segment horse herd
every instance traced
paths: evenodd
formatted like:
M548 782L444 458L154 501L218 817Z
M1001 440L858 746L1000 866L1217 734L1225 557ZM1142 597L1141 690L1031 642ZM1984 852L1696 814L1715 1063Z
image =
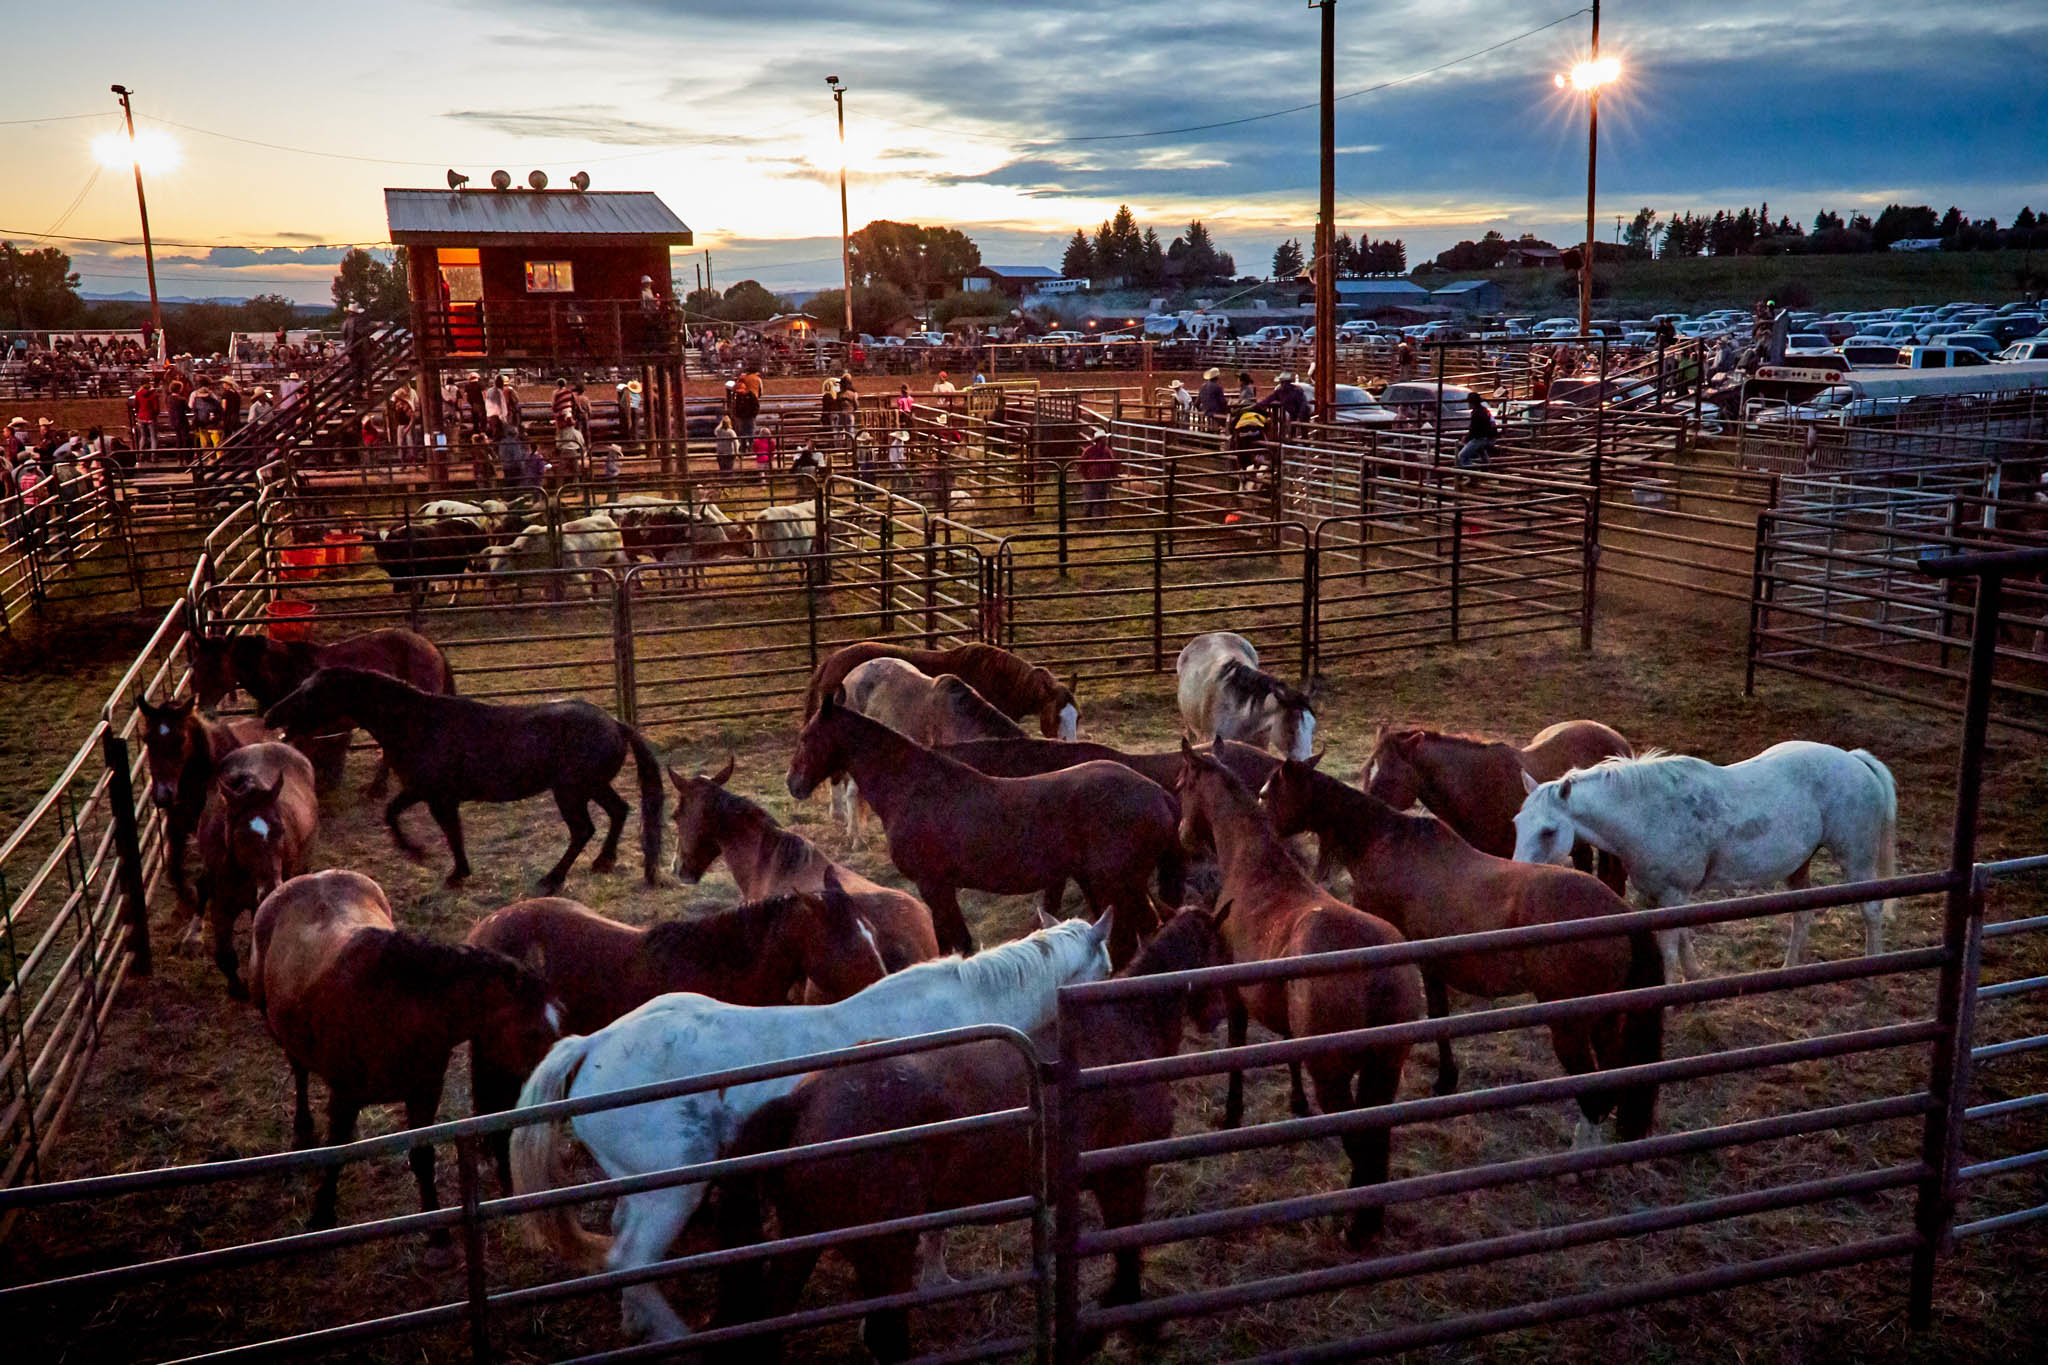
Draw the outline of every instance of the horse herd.
M509 593L522 599L533 571L559 568L571 571L571 582L592 593L595 571L651 562L662 579L700 586L708 567L720 560L752 560L765 569L796 562L813 551L817 511L810 501L761 508L742 520L731 518L714 503L687 504L655 494L625 494L585 515L551 525L534 519L523 505L494 499L472 503L448 498L426 503L401 523L373 529L355 527L398 593L429 593L444 584L453 603L468 583L497 600Z
M476 1109L488 1113L977 1023L1048 1031L1061 985L1620 914L1629 880L1646 903L1667 906L1718 889L1804 882L1821 849L1858 880L1893 870L1897 802L1889 772L1871 755L1795 740L1728 767L1651 751L1593 720L1555 724L1526 746L1382 726L1357 786L1320 771L1314 698L1260 669L1252 643L1228 632L1196 637L1177 661L1178 748L1138 754L1080 740L1073 683L993 645L932 652L875 640L840 648L815 670L785 780L797 800L835 782L879 817L890 861L916 893L880 884L834 859L729 786L734 760L712 775L665 770L641 734L586 702L496 705L463 697L437 647L407 630L381 630L326 646L245 636L190 639L192 697L138 702L178 900L204 915L229 993L255 1004L295 1077L294 1144L313 1144L308 1077L328 1082L330 1144L348 1141L363 1105L402 1102L411 1126L433 1122L452 1052L469 1042ZM496 1143L500 1180L521 1193L570 1184L571 1135L611 1178L1021 1106L1029 1080L1015 1052L987 1043L704 1092L517 1129ZM1079 1042L1087 1066L1172 1055L1189 1021L1243 1043L1252 1019L1283 1038L1311 1037L1447 1015L1450 994L1567 999L1660 984L1700 968L1685 936L1634 934L1119 1002ZM383 816L399 849L421 858L400 817L423 803L446 838L452 886L468 875L460 805L553 795L570 840L532 898L487 914L458 946L406 930L378 884L354 870L309 871L320 813L313 766L299 750L362 728L382 750L374 794L398 777ZM759 1240L768 1208L786 1236L1028 1194L1031 1168L1022 1133L957 1138L798 1164L720 1185L716 1232L731 1243ZM665 805L673 795L671 872L692 884L723 858L746 903L637 928L557 895L604 811L610 824L592 871L613 867L628 809L611 784L631 758L637 776L643 877L658 886ZM708 1194L694 1183L625 1194L604 1239L562 1204L527 1216L541 1242L573 1266L629 1271L661 1260ZM1293 1112L1337 1113L1394 1099L1410 1048L1405 1041L1318 1054L1290 1069ZM1557 1061L1574 1076L1660 1059L1662 1011L1640 1007L1552 1025ZM1171 1136L1175 1096L1163 1083L1088 1092L1078 1120L1091 1148ZM812 1251L729 1268L720 1281L719 1321L742 1321L792 1309L818 1256ZM1657 1087L1637 1082L1582 1094L1574 1146L1651 1131ZM976 952L959 891L1043 895L1042 927L1025 939ZM863 1242L853 1263L865 1294L906 1291L937 1249L906 1234ZM1106 1225L1143 1219L1147 1171L1131 1166L1088 1177ZM623 1289L626 1328L661 1339L689 1330L654 1282ZM1343 1135L1353 1187L1387 1179L1390 1129ZM904 1309L870 1315L866 1341L883 1360L910 1353ZM1120 1251L1105 1303L1139 1297L1139 1252ZM422 1208L438 1208L431 1148L411 1153ZM261 708L261 721L206 717L237 690ZM1354 1250L1380 1231L1380 1210L1365 1207L1345 1227ZM334 1169L315 1197L314 1226L336 1221ZM1060 920L1067 882L1077 883L1094 919ZM1457 1088L1455 1056L1438 1042L1436 1092ZM1242 1073L1231 1074L1222 1122L1243 1120ZM1796 916L1786 962L1804 958L1809 916ZM430 1234L429 1265L453 1260L448 1231ZM245 967L232 931L242 912L254 912ZM1866 905L1868 951L1879 951L1882 905ZM189 891L183 862L195 835L203 870Z

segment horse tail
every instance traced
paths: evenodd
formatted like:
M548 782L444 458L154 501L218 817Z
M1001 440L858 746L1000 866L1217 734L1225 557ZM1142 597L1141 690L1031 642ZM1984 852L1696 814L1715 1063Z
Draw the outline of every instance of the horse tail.
M1876 875L1880 878L1890 878L1896 875L1897 861L1897 799L1895 778L1887 766L1868 751L1857 748L1850 754L1868 767L1878 780L1883 792L1883 805L1876 860ZM1888 914L1894 907L1894 902L1887 898L1882 910Z
M657 886L661 841L661 816L664 797L662 772L659 760L651 746L636 728L621 723L621 729L633 752L639 778L644 878L648 886Z
M510 1152L514 1191L531 1193L575 1183L567 1167L568 1147L566 1124L559 1121L524 1125L511 1132ZM525 1214L528 1229L539 1248L551 1250L567 1264L588 1271L602 1268L612 1239L586 1231L577 1219L574 1205L562 1204ZM592 1041L588 1036L572 1036L556 1043L525 1083L518 1096L518 1107L525 1108L564 1099Z
M1663 1052L1663 1008L1654 1006L1628 1011L1622 1019L1620 1065L1631 1066L1660 1062ZM1627 1087L1616 1099L1616 1136L1624 1142L1646 1137L1653 1123L1658 1087L1654 1081ZM1642 931L1630 935L1630 959L1625 982L1627 990L1665 985L1663 958L1652 932Z

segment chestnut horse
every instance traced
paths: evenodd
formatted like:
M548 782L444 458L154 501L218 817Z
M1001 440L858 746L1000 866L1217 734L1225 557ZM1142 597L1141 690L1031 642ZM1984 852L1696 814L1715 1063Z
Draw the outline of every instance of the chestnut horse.
M149 800L164 815L166 831L166 867L179 902L189 905L192 899L184 867L188 842L200 822L218 764L233 750L271 738L272 733L256 717L213 722L198 712L194 699L152 705L145 693L138 693L134 703L143 720L143 741L150 779Z
M1418 728L1380 727L1372 754L1361 775L1361 785L1373 796L1397 810L1406 810L1419 801L1475 848L1497 857L1512 858L1515 847L1514 817L1525 799L1524 772L1540 783L1615 756L1633 756L1629 741L1610 727L1589 719L1556 723L1538 733L1526 747ZM1625 895L1626 869L1619 859L1582 843L1573 849L1573 863L1582 871L1594 871L1618 895Z
M1267 782L1260 798L1280 835L1313 831L1329 856L1348 867L1358 908L1380 916L1414 940L1627 913L1629 905L1593 877L1555 865L1518 863L1478 851L1435 817L1405 815L1380 800L1290 759ZM1637 933L1526 949L1440 958L1421 964L1430 1018L1449 1015L1447 987L1488 1000L1527 992L1544 1002L1665 984L1662 958L1652 933ZM1662 1010L1651 1008L1555 1022L1550 1031L1556 1056L1570 1075L1654 1062L1662 1058ZM1654 1083L1614 1092L1589 1092L1577 1098L1583 1115L1573 1140L1576 1147L1597 1141L1597 1127L1614 1110L1617 1135L1624 1142L1648 1135L1658 1091ZM1437 1095L1454 1093L1459 1075L1448 1037L1438 1040Z
M728 1244L758 1241L760 1196L778 1209L780 1236L793 1237L1028 1195L1033 1161L1024 1129L1014 1127L780 1167L755 1181L736 1179L721 1185L721 1222ZM772 1151L1022 1107L1029 1103L1024 1057L1004 1042L982 1042L811 1073L791 1092L762 1106L745 1123L734 1155ZM1184 1019L1206 1034L1225 1012L1222 992L1213 989L1162 993L1095 1006L1078 1050L1083 1065L1092 1067L1175 1055L1181 1046ZM1175 1104L1169 1082L1092 1091L1077 1098L1080 1145L1090 1150L1164 1139L1173 1135ZM783 1315L795 1307L821 1253L812 1250L746 1263L722 1277L718 1323ZM1204 968L1229 961L1220 933L1229 907L1214 916L1194 907L1173 915L1118 976L1132 977ZM919 1236L906 1232L843 1245L864 1299L912 1290ZM1109 1228L1144 1220L1149 1168L1132 1164L1084 1178ZM911 1355L907 1309L871 1311L861 1334L870 1352L885 1363ZM1100 1301L1105 1308L1134 1302L1141 1297L1141 1250L1116 1250L1114 1277ZM778 1360L780 1339L754 1337L744 1348L749 1359Z
M976 642L947 650L915 649L880 640L871 640L843 646L818 665L806 695L804 719L814 716L825 698L844 683L847 675L862 663L884 657L901 660L932 676L951 674L970 684L980 696L1013 720L1037 717L1044 737L1072 740L1077 735L1078 709L1072 687L1061 683L1050 671L996 646Z
M409 856L424 856L398 823L400 813L425 802L443 833L455 861L446 884L456 886L470 875L459 809L464 801L511 802L550 792L571 835L566 851L539 883L544 894L558 893L574 861L596 832L587 808L594 800L611 818L607 835L591 870L602 873L613 867L628 805L610 785L631 754L639 779L643 872L647 885L657 885L663 793L659 760L641 733L588 702L575 699L523 705L493 705L461 697L429 694L380 673L352 668L324 668L267 711L266 721L285 730L317 730L346 715L374 735L401 779L401 791L387 805L383 816L396 845Z
M1179 896L1181 861L1175 844L1173 806L1160 787L1120 764L1096 761L1022 780L991 778L926 748L845 706L835 690L802 729L786 780L792 796L802 800L833 775L850 774L883 822L892 859L930 907L941 947L970 954L975 945L958 905L958 888L1006 894L1036 893L1073 879L1093 906L1115 908L1112 963L1127 962L1154 919L1148 884L1157 869L1169 900Z
M358 1113L366 1104L403 1103L411 1129L433 1124L453 1049L468 1041L474 1065L524 1079L561 1034L561 1016L543 981L504 955L475 947L446 945L395 928L390 905L376 881L352 871L330 870L295 878L266 898L255 919L250 970L254 1003L291 1064L295 1087L294 1148L306 1149L315 1143L307 1090L309 1074L318 1074L329 1086L328 1146L352 1142ZM423 1212L438 1208L432 1146L418 1146L409 1153ZM335 1225L339 1166L329 1166L321 1177L310 1225L315 1230ZM428 1265L451 1264L449 1231L440 1227L429 1234Z
M844 999L880 979L888 969L854 905L828 870L818 891L795 891L686 919L666 920L644 928L606 918L570 899L544 898L522 901L493 912L471 930L464 942L513 957L547 982L564 1009L564 1031L590 1035L659 994L685 990L730 1003L757 1006L786 1004L805 983L814 1002ZM473 1089L478 1113L511 1109L527 1073L497 1070L480 1061L473 1064ZM509 1133L493 1138L502 1175L509 1186Z
M672 768L668 772L676 793L674 873L685 882L695 884L722 855L742 895L754 901L794 892L823 893L828 876L836 876L864 931L870 934L888 972L939 956L930 909L909 893L877 884L852 869L836 863L802 836L784 829L758 804L726 788L736 765L731 757L715 775L683 777Z
M303 873L318 826L319 810L312 765L297 749L280 742L259 742L232 751L221 762L196 835L202 866L197 902L207 916L214 956L232 999L248 998L234 947L233 926L243 912L255 912L260 902L282 883Z
M441 650L431 641L409 629L379 629L325 645L296 641L275 641L263 635L245 634L226 637L188 636L194 692L202 709L213 710L238 690L246 690L258 711L266 711L322 667L358 667L399 679L427 693L454 695L457 690L454 674ZM368 791L375 796L385 790L389 769L388 760L382 756Z
M1246 962L1401 943L1404 937L1391 923L1332 898L1299 867L1250 792L1213 750L1205 755L1183 741L1183 770L1179 781L1182 843L1189 851L1213 846L1223 869L1219 902L1233 907L1225 931L1235 961ZM1243 1046L1251 1017L1286 1039L1416 1021L1424 1014L1424 985L1416 965L1402 964L1341 974L1266 981L1230 991L1229 1045ZM1315 1055L1303 1060L1324 1114L1388 1104L1398 1091L1410 1043L1395 1042ZM1387 1179L1391 1131L1377 1127L1343 1133L1353 1188ZM1346 1241L1355 1251L1378 1233L1385 1219L1380 1205L1352 1211ZM1243 1072L1231 1072L1223 1125L1235 1128L1243 1117ZM1292 1100L1297 1115L1309 1111L1297 1072Z
M931 677L905 661L882 656L862 663L848 674L843 685L844 704L926 746L990 738L1022 738L1023 732L1016 723L988 702L966 681L951 673ZM860 803L852 781L839 778L833 783L833 810L844 819L849 840L858 837Z

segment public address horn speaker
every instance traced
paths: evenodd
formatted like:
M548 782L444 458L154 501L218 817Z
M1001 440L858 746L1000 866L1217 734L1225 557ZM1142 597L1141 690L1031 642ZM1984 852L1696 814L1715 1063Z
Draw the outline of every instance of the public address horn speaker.
M512 182L509 173L501 169L493 172L491 178L491 182L494 188L502 191L510 188Z
M548 178L544 171L535 168L528 176L528 183L532 189L537 191L544 190L548 183Z
M470 177L463 175L451 168L447 172L447 184L451 191L460 190L469 183Z
M578 192L587 191L591 182L591 177L587 171L579 171L570 176L570 183Z

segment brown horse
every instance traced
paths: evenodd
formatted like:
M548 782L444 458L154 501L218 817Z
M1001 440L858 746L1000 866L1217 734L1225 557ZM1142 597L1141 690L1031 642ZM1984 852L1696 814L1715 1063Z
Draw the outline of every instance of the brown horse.
M266 711L322 667L355 667L395 677L427 693L453 695L457 690L454 674L443 653L433 642L409 630L392 628L372 631L326 645L297 641L276 641L262 635L247 634L224 637L188 636L193 688L201 708L212 711L238 690L246 690L259 711ZM382 758L368 790L374 795L383 792L388 778L389 764Z
M729 1181L721 1190L721 1215L729 1243L759 1240L758 1197L763 1194L778 1210L781 1236L796 1236L1027 1195L1032 1167L1026 1132L1011 1128L784 1166L753 1182ZM1021 1107L1029 1103L1024 1059L1007 1044L984 1042L813 1073L786 1096L770 1101L748 1118L734 1155L770 1151ZM1082 1064L1090 1067L1175 1055L1187 1019L1206 1034L1220 1022L1225 1006L1220 990L1182 990L1096 1006L1078 1048ZM1077 1100L1080 1146L1095 1149L1166 1139L1173 1133L1175 1104L1171 1085L1165 1082L1090 1092ZM722 1278L718 1320L728 1322L778 1315L793 1310L820 1255L815 1250L749 1263ZM1208 967L1229 961L1221 933L1229 907L1215 915L1191 907L1170 918L1119 976L1142 976ZM843 1246L864 1298L910 1291L917 1261L918 1234L896 1234ZM1126 1166L1086 1178L1108 1228L1138 1223L1145 1216L1148 1167ZM870 1312L862 1335L870 1351L883 1362L910 1355L907 1309ZM1141 1295L1141 1251L1130 1248L1116 1251L1114 1276L1100 1302L1106 1307L1137 1302ZM780 1340L753 1339L744 1348L749 1359L778 1359Z
M750 900L762 900L792 892L823 893L827 878L835 874L861 925L872 934L886 969L892 972L940 954L930 910L912 894L878 884L833 860L801 836L784 829L758 804L726 788L736 766L730 757L718 774L685 778L671 768L668 773L678 799L674 818L676 841L673 870L683 881L695 884L721 855L741 893Z
M1479 852L1435 817L1408 815L1305 764L1289 760L1267 782L1260 798L1280 834L1313 831L1329 856L1343 863L1351 874L1357 908L1381 916L1413 940L1627 913L1629 905L1590 876L1554 865L1520 863ZM1447 987L1486 999L1528 992L1545 1002L1664 984L1663 962L1653 935L1645 932L1541 947L1435 959L1421 965L1430 1018L1449 1015ZM1569 1075L1658 1061L1662 1056L1662 1010L1655 1008L1553 1023L1552 1046ZM1650 1083L1617 1094L1592 1091L1578 1098L1584 1116L1574 1145L1585 1145L1612 1109L1617 1111L1617 1136L1628 1141L1649 1133L1658 1088ZM1456 1091L1458 1072L1448 1037L1438 1041L1437 1095Z
M390 905L377 883L353 871L332 870L294 878L264 900L252 934L251 976L254 1003L291 1064L295 1086L294 1147L314 1145L307 1076L318 1073L330 1087L327 1145L352 1142L359 1110L370 1104L403 1103L409 1128L434 1123L451 1053L467 1040L474 1066L524 1078L561 1034L561 1015L542 980L502 954L467 946L444 945L395 928ZM409 1153L423 1212L437 1209L433 1148L420 1145ZM321 1178L310 1225L315 1230L335 1225L339 1167L327 1167ZM446 1228L429 1233L428 1265L445 1265L453 1261Z
M792 796L802 800L831 776L850 774L883 822L892 859L930 907L942 948L971 953L975 944L957 904L959 887L1003 894L1035 893L1072 879L1094 907L1114 907L1111 961L1127 962L1154 918L1148 886L1157 869L1171 899L1179 897L1180 865L1172 804L1158 786L1118 763L1092 762L1041 776L1010 780L987 777L847 708L834 691L802 730L786 781Z
M134 700L143 722L143 740L150 779L149 800L164 814L166 831L166 867L179 902L190 905L191 896L184 865L188 842L200 822L217 767L227 755L246 745L267 740L273 735L257 718L239 718L225 722L211 721L199 713L193 699L154 705L140 692Z
M215 959L232 998L245 999L248 994L238 968L232 926L244 911L253 913L263 899L284 882L303 873L318 826L318 803L312 766L300 751L280 742L260 742L232 751L218 765L213 787L196 834L202 867L197 900L206 915Z
M1385 920L1334 899L1301 870L1249 791L1214 753L1199 753L1183 740L1181 839L1189 851L1213 846L1223 869L1220 899L1234 907L1225 929L1235 961L1256 961L1400 943L1404 936ZM1243 1045L1250 1017L1286 1039L1415 1021L1425 1013L1421 972L1411 963L1343 974L1263 982L1231 992L1230 1045ZM1324 1113L1389 1104L1398 1091L1410 1044L1400 1042L1316 1055L1303 1061ZM1387 1177L1391 1132L1383 1127L1348 1132L1341 1138L1351 1165L1351 1186L1382 1183ZM1381 1229L1384 1210L1377 1206L1354 1210L1347 1231L1347 1243L1356 1250ZM1223 1124L1234 1128L1243 1118L1242 1072L1231 1073ZM1297 1076L1292 1099L1296 1114L1307 1114L1307 1100Z
M850 671L869 660L886 657L905 661L931 677L948 674L964 679L986 701L1014 720L1037 717L1044 737L1073 740L1077 731L1078 709L1072 688L1060 682L1051 672L997 646L975 643L947 650L928 650L904 647L887 641L873 640L846 645L825 659L816 669L805 699L804 719L814 716L825 698L842 685Z
M828 868L818 891L792 891L687 919L666 920L644 928L609 919L570 899L544 898L522 901L493 912L472 929L464 942L514 958L545 980L563 1007L566 1033L591 1034L658 995L685 990L737 1005L786 1005L801 986L819 1003L844 999L880 979L888 969L854 904ZM515 1073L473 1064L473 1091L478 1112L498 1112L513 1107L530 1066ZM509 1186L509 1133L493 1135L501 1173Z
M1361 775L1361 784L1371 795L1397 810L1406 810L1419 801L1478 850L1502 858L1512 857L1515 845L1514 817L1525 799L1524 771L1540 783L1553 780L1576 768L1592 766L1608 757L1632 757L1630 742L1610 727L1588 719L1557 723L1538 733L1526 747L1423 729L1380 727L1373 753ZM1625 894L1626 869L1618 859L1582 844L1574 848L1574 863L1582 871L1595 871L1616 895Z
M864 662L849 673L842 688L845 705L928 747L979 739L1024 737L1016 723L980 696L970 684L954 674L927 675L901 659L882 657ZM844 817L848 840L858 838L860 802L850 779L839 779L834 782L833 807Z

